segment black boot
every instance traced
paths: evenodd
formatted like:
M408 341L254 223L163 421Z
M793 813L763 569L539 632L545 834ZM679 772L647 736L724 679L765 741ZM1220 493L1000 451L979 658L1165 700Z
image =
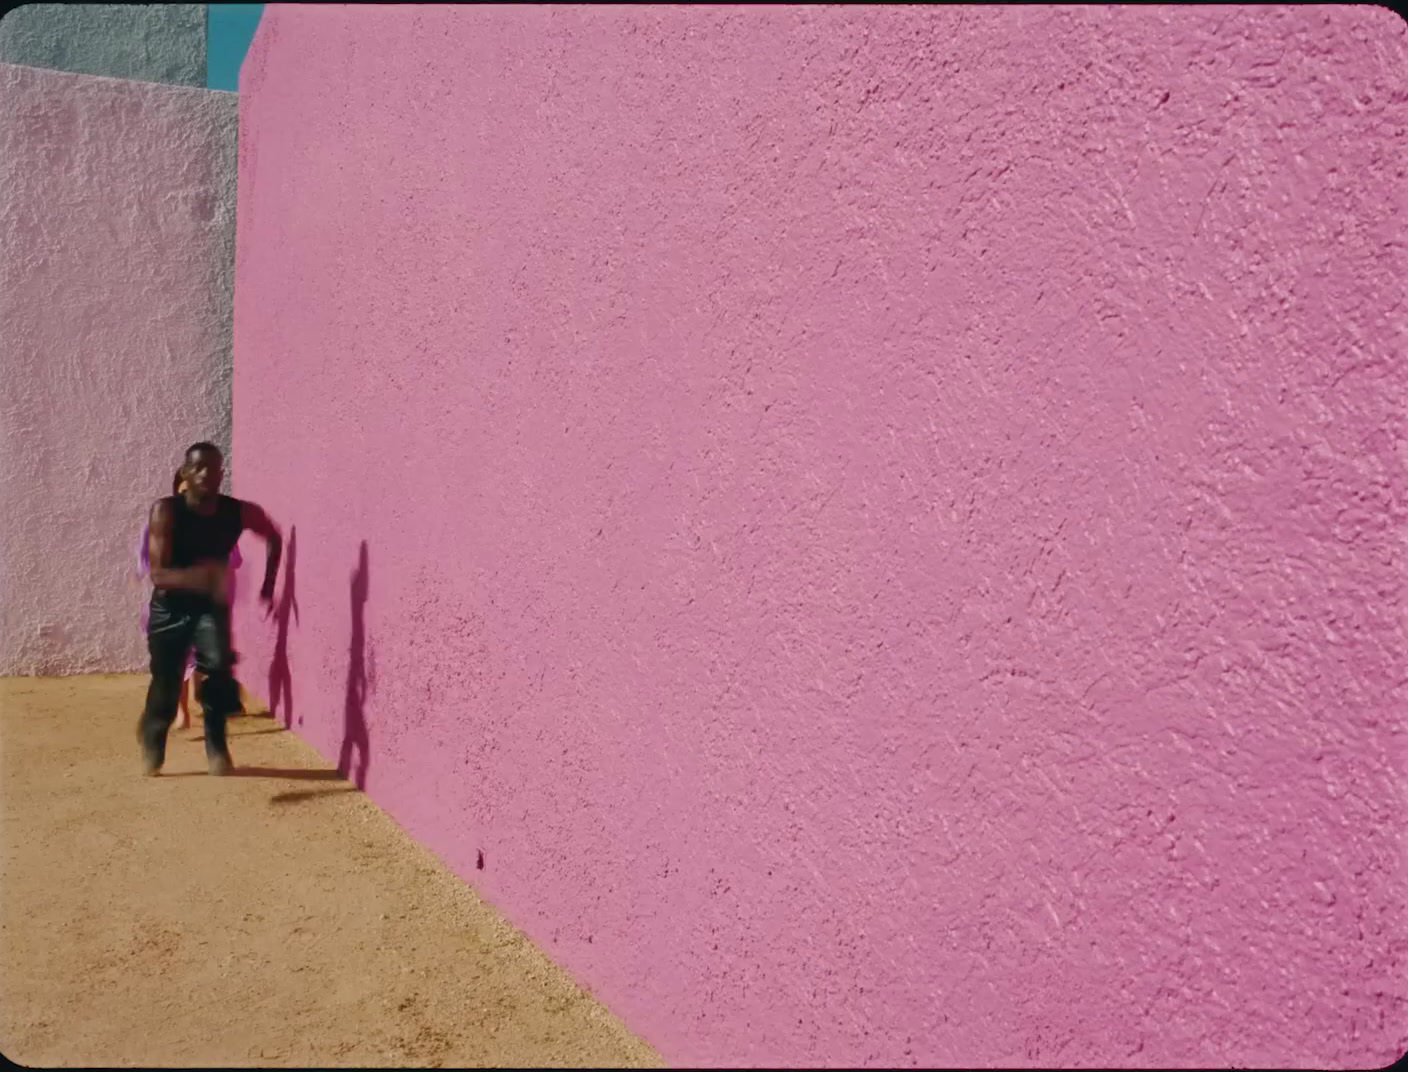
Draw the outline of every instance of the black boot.
M233 769L233 763L228 748L226 736L226 724L227 716L223 714L213 714L207 710L204 721L205 733L205 745L209 774L216 776L229 775Z
M142 773L147 776L158 775L164 763L167 728L144 714L138 724L137 735L142 761Z

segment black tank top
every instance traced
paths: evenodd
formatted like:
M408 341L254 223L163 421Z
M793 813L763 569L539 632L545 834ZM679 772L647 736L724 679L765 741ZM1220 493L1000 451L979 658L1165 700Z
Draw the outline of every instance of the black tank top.
M173 512L173 529L170 567L187 568L203 560L216 559L227 562L243 530L242 501L226 496L218 496L214 513L208 516L197 513L188 506L183 496L173 496L166 499ZM151 602L153 614L149 621L149 630L159 621L159 613L203 613L211 607L209 598L198 593L179 589L153 588Z
M227 562L243 531L242 501L221 494L217 499L214 514L204 515L191 510L183 496L168 497L166 501L171 505L174 517L170 566L174 568L187 568L200 561L214 559Z

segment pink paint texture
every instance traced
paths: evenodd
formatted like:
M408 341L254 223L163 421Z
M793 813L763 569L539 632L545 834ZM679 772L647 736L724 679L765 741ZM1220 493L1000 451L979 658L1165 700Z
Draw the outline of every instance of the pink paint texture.
M133 549L153 500L168 493L185 446L205 438L224 439L230 420L230 260L233 243L233 152L234 94L0 64L0 675L142 671L148 661L140 616L150 591L134 569Z
M1404 158L1405 25L1382 8L270 7L244 66L235 339L236 488L296 530L297 619L240 621L252 689L275 681L299 733L360 776L373 797L676 1064L1371 1068L1395 1059L1408 1041L1403 882Z

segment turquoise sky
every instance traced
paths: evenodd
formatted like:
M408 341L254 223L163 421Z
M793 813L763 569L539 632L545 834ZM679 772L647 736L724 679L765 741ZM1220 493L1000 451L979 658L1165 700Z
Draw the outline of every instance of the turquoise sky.
M264 4L212 4L208 5L208 30L207 37L208 59L207 88L237 91L239 71L263 11Z

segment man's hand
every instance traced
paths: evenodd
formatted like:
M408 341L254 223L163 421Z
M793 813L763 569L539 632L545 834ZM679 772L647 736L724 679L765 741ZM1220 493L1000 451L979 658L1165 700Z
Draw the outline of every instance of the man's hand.
M260 590L259 599L264 608L262 618L267 621L273 615L274 609L274 587L267 585Z

